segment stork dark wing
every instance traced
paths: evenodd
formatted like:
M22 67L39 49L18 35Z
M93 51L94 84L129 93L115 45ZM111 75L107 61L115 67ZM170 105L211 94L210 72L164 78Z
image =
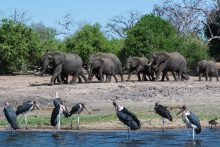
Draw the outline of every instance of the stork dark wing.
M190 115L187 115L187 117L190 122L191 123L196 126L198 127L195 129L195 130L198 135L201 131L201 128L200 121L196 115L194 113L190 112Z
M57 118L60 112L60 105L57 105L53 110L51 116L51 126L56 126L57 124Z
M129 115L138 125L140 128L141 125L139 120L136 115L125 108L123 108L122 112L124 112L124 113Z
M172 116L169 110L162 105L159 105L155 106L155 109L156 113L157 113L164 118L166 118L171 121L172 121Z
M27 101L25 102L21 105L17 107L16 114L17 115L18 115L25 112L29 111L30 109L33 105L32 101Z
M117 114L117 116L121 122L122 122L129 127L130 127L131 130L136 130L140 128L140 124L139 126L138 124L134 119L133 121L132 117L122 111L118 111Z
M16 118L16 114L14 110L11 106L8 106L4 108L4 113L7 120L10 124L12 128L16 130L17 129L19 129L18 124Z
M79 103L77 104L76 105L72 107L71 111L69 112L70 114L70 116L80 110L80 106L81 104L83 109L84 105L85 104Z

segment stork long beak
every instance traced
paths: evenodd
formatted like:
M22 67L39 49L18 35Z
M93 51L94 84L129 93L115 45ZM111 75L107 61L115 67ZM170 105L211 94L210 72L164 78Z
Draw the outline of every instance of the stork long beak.
M88 113L88 114L92 114L91 113L84 105L84 107Z
M182 110L184 109L182 109L175 115L177 116L184 111Z
M37 109L41 110L41 109L37 103L36 105Z

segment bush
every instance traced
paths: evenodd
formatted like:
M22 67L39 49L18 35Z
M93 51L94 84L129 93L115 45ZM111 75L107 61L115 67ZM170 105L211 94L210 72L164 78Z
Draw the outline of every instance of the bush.
M1 60L1 66L0 73L4 73L18 71L27 69L27 65L34 65L39 59L41 55L41 50L42 46L39 35L34 31L30 28L28 27L24 24L20 23L10 20L6 19L2 19L1 21L0 34L0 51L1 57L0 62Z

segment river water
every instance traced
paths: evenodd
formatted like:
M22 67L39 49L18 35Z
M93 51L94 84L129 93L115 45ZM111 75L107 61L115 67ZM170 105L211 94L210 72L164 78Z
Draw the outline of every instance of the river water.
M195 136L195 140L192 140L192 136L188 136L188 131L185 129L173 129L169 130L165 130L165 134L161 131L157 130L151 131L139 131L127 133L127 131L112 131L107 132L105 131L89 132L81 131L77 132L69 131L63 131L59 132L53 131L41 131L43 132L35 131L17 131L12 133L11 135L9 131L0 131L0 146L9 147L9 146L26 147L30 147L39 146L43 147L47 146L54 147L69 147L67 146L86 147L121 147L128 146L133 147L138 146L136 147L142 146L151 147L182 147L180 146L187 147L198 147L202 146L207 147L216 147L220 146L220 129L203 129L201 133Z

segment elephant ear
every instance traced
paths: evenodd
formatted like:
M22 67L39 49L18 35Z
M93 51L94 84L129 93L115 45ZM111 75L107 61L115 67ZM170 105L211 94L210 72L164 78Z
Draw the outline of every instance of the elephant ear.
M168 53L164 52L160 52L159 54L158 52L158 62L161 63L167 60L169 57Z
M62 63L63 61L64 63L65 55L63 53L57 52L58 53L54 53L53 56L54 61L55 65L58 65Z

